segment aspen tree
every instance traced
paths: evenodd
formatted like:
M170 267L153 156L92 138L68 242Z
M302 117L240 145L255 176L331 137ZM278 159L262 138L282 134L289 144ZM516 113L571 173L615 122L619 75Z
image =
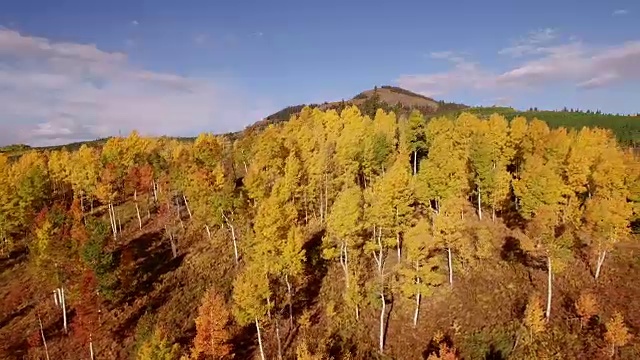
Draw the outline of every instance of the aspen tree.
M443 277L434 270L437 267L438 263L432 254L439 247L434 238L430 222L426 219L420 219L417 224L408 230L405 239L405 250L406 258L400 271L403 277L402 288L404 293L409 296L415 297L415 307L413 319L413 327L417 326L422 298L430 295L434 287L441 285L443 281Z
M238 276L234 282L233 293L234 315L239 324L246 325L253 323L256 328L260 353L262 360L266 359L264 350L260 323L264 321L271 308L271 304L268 300L271 296L267 274L264 270L254 266L248 266Z

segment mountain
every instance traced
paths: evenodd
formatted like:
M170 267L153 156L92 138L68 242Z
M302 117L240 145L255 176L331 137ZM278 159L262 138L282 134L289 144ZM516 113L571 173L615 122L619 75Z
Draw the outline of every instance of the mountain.
M323 110L334 109L341 110L346 106L354 105L358 106L363 113L372 116L379 107L387 111L393 111L400 115L404 115L415 109L426 115L432 115L469 108L466 105L436 100L399 87L385 85L367 90L361 92L349 100L345 100L332 102L325 102L321 104L305 104L290 106L266 117L262 120L251 126L258 128L271 124L289 120L291 116L297 114L306 106Z

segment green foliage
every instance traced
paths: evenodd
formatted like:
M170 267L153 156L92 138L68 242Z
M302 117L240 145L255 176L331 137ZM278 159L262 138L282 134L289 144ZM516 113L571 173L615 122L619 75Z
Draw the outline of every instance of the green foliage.
M109 230L107 225L103 222L99 220L91 220L88 222L89 234L89 238L81 250L81 256L86 265L93 271L98 283L99 292L105 299L114 300L115 292L118 282L117 276L115 272L116 266L113 256L106 248L107 242L109 238Z

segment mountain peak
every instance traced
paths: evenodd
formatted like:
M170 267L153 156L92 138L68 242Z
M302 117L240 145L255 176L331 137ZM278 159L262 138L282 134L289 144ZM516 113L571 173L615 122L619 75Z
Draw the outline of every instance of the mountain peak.
M329 102L325 102L321 104L302 104L287 107L275 113L268 116L263 120L253 125L258 127L289 120L292 115L296 115L306 106L323 110L333 109L340 110L346 106L354 105L359 107L362 112L370 116L374 115L376 110L380 108L386 111L393 111L401 115L408 113L413 110L417 110L425 114L435 114L452 110L459 110L469 107L461 104L438 101L433 99L399 87L387 85L379 86L375 86L371 89L365 90L361 92L349 100Z

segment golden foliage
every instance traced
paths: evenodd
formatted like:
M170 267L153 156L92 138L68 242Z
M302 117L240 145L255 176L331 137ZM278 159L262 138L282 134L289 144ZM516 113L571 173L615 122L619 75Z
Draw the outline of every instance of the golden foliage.
M630 334L628 329L624 322L624 318L620 312L616 312L610 320L605 324L606 326L605 340L614 348L620 347L626 345L631 338L631 334Z
M523 321L525 326L529 332L530 340L536 335L544 331L545 327L545 320L540 298L534 295L530 298L526 308Z
M575 306L581 322L581 326L586 321L590 319L598 313L598 305L597 301L595 297L592 293L588 292L583 292L580 296L576 302Z
M208 355L218 359L223 358L231 354L232 349L230 344L231 336L229 331L230 313L225 304L223 297L216 292L215 289L210 289L205 295L202 300L202 304L199 309L199 314L195 321L197 333L194 342L196 353L200 353Z

